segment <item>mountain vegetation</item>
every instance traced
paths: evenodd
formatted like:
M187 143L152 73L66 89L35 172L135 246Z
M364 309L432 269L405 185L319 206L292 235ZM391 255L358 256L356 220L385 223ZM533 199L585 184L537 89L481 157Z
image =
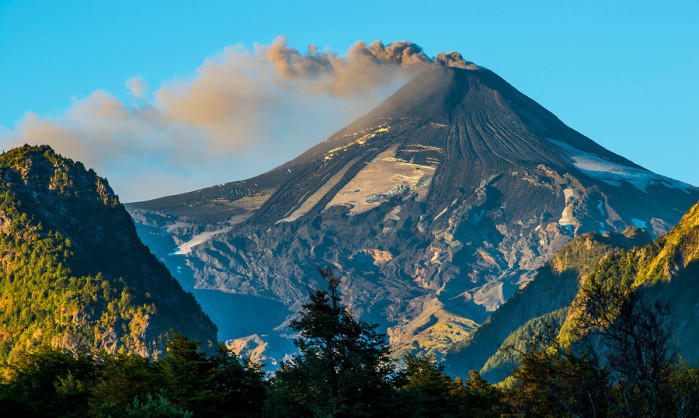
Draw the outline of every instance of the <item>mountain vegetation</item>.
M672 230L649 244L614 248L590 244L594 241L614 239L619 244L624 242L611 235L580 237L561 250L553 261L572 258L572 265L579 265L575 295L567 305L531 319L509 335L481 369L521 393L523 405L530 405L533 413L582 416L589 415L660 416L672 411L679 416L695 416L699 411L699 378L696 367L689 364L686 359L697 359L697 348L699 300L699 203L689 210ZM492 334L485 323L465 345L466 349L479 338L478 333ZM551 298L548 292L538 297L533 294L526 300L534 305ZM595 249L597 256L581 264L574 261L585 258L585 250ZM637 243L641 232L628 230L626 235ZM522 293L547 277L540 275ZM516 296L501 308L506 313L509 304L518 302ZM577 244L587 239L588 245L581 247ZM549 291L557 285L549 283ZM497 321L497 313L491 317Z
M621 289L628 294L638 293L640 298L660 300L666 304L671 304L680 342L688 338L682 348L688 350L687 354L695 358L699 353L693 342L699 330L695 324L696 312L699 302L696 297L699 286L697 279L699 256L699 204L691 208L683 217L678 225L651 244L607 256L597 263L586 279L585 285L589 287L593 285ZM572 339L589 309L590 304L599 301L590 296L590 292L583 292L578 294L572 305L573 309L561 332L564 339ZM597 307L599 315L611 315L610 322L616 313L602 307Z
M570 411L595 409L601 412L616 409L630 416L662 416L673 402L679 416L695 416L699 410L699 394L695 386L689 394L676 387L678 369L673 365L680 364L679 375L696 386L696 369L687 368L677 356L682 355L693 360L697 358L696 338L699 333L697 321L699 285L699 203L688 211L677 226L651 244L609 254L602 258L582 281L580 288L557 335L551 333L540 346L532 349L521 358L522 368L515 372L514 378L560 382L559 370L548 371L547 365L558 363L567 366L581 367L590 371L581 374L574 393L571 387L554 387L560 393L556 400L559 405ZM600 388L608 388L614 396L610 397ZM605 398L592 392L603 393Z
M99 349L112 353L123 352L155 357L162 352L170 329L176 328L186 335L206 341L216 341L216 329L191 295L184 292L179 284L139 240L132 220L106 181L79 163L59 156L48 146L25 146L0 154L0 361L15 361L21 353L48 344L75 352L84 349Z
M313 290L293 326L299 333L296 342L299 353L265 380L261 365L241 358L221 344L216 352L208 355L199 349L199 344L175 332L167 343L167 355L155 360L132 354L83 351L69 354L65 349L43 346L34 352L20 354L17 361L7 368L0 390L0 414L15 416L149 416L286 416L291 417L328 416L469 416L476 414L490 415L506 405L500 403L502 391L481 379L475 372L465 381L448 377L431 355L406 356L404 365L399 367L388 355L385 334L376 332L376 325L357 320L341 302L338 290L339 281L330 270L322 270L328 289Z
M560 327L552 323L544 324L544 329L527 340L525 350L512 346L508 349L518 351L520 364L508 382L537 413L579 416L615 415L632 416L695 416L699 411L699 370L679 357L673 342L672 330L666 322L670 314L668 306L657 300L652 304L624 281L616 281L613 275L602 281L599 276L591 276L582 284L578 297L571 308L570 318L575 317L567 332L559 332Z
M506 386L496 386L482 379L477 371L471 371L467 380L449 377L431 354L406 354L399 364L389 357L384 334L376 332L376 325L357 320L342 302L338 290L339 281L330 270L321 270L327 281L327 289L309 290L309 299L294 322L298 354L273 373L265 376L261 365L241 358L221 344L213 355L199 350L200 344L175 332L167 343L167 355L155 360L134 354L109 354L105 352L70 352L44 346L29 354L22 354L5 372L0 388L0 413L9 416L270 416L304 417L313 416L344 417L364 416L415 417L499 416L594 416L603 415L648 416L662 415L695 416L699 411L699 368L673 358L667 338L643 340L639 346L643 355L659 352L650 363L634 361L624 346L614 342L617 335L634 336L625 330L642 329L663 334L660 327L664 312L644 308L633 299L617 299L630 315L599 331L605 358L616 360L604 363L589 339L570 345L561 344L556 331L549 327L527 343L521 354L521 363ZM602 291L608 300L624 293Z
M518 291L473 332L461 341L451 346L447 353L445 363L449 372L456 373L460 370L479 370L484 377L492 381L500 381L510 375L513 367L518 363L511 350L499 350L499 347L522 344L525 336L543 330L542 325L553 321L560 328L564 321L567 310L577 294L581 282L605 255L653 242L645 231L633 226L628 228L621 234L607 233L603 235L595 233L587 233L575 238L560 250L543 266L537 270L534 280Z
M135 354L110 354L103 351L70 353L63 349L44 346L30 354L22 354L6 371L6 377L0 388L0 413L4 416L191 416L195 410L198 416L218 416L225 411L226 416L258 416L266 396L261 367L243 360L221 345L212 356L199 350L199 342L190 340L175 332L167 343L167 354L158 361Z

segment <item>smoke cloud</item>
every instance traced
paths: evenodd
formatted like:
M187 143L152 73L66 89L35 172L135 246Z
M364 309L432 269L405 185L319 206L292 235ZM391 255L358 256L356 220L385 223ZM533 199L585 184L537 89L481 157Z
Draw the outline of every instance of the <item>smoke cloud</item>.
M127 80L125 84L129 90L129 93L133 96L141 99L145 98L147 92L149 87L145 79L142 76L138 75Z
M269 45L256 45L250 50L240 46L227 47L214 57L206 59L192 79L173 79L164 83L150 95L148 83L139 75L125 81L128 95L135 103L126 102L112 94L99 90L84 98L74 100L61 116L48 118L29 112L10 130L0 130L0 139L5 149L26 143L49 144L65 156L82 161L109 179L124 201L147 199L255 175L291 158L370 110L404 82L430 66L476 67L456 52L442 53L430 59L417 44L405 41L386 44L376 40L368 45L360 41L352 45L345 56L311 45L305 53L290 47L284 37L278 37Z

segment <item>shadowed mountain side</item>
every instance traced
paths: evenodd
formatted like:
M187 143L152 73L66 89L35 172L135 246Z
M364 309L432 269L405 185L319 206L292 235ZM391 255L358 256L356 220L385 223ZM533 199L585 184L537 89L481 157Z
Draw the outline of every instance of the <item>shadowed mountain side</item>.
M453 374L461 374L469 370L481 371L488 359L496 353L508 336L531 320L569 306L577 294L580 280L588 274L600 259L610 252L647 244L652 241L648 234L636 227L630 227L622 234L612 234L608 233L603 236L593 233L588 233L575 238L558 252L555 257L538 270L535 278L506 302L472 333L464 340L454 345L448 350L445 360L446 370Z
M657 239L651 244L621 252L604 258L591 270L590 277L594 277L596 281L610 285L624 285L640 293L645 302L653 303L656 299L667 304L671 310L670 321L681 348L696 357L696 338L699 334L698 312L699 300L696 292L699 281L699 269L697 265L699 258L699 203L684 215L679 224L670 231ZM569 341L576 327L579 311L571 309L561 330L560 337L563 341ZM581 306L587 296L581 292L576 297L576 302L573 306Z
M635 243L634 247L625 249L619 248L607 252L594 263L594 258L585 257L591 247L597 253L604 248L597 245L590 247L575 246L577 239L573 241L557 254L557 259L566 252L568 260L586 260L586 273L580 276L579 284L586 283L593 279L610 287L621 286L639 294L641 303L649 306L659 301L669 308L669 315L662 324L673 333L674 347L681 356L690 361L699 357L697 346L699 339L699 252L699 203L686 213L678 226L649 244L639 245L646 240L637 228L630 237ZM578 314L576 306L586 306L585 293L577 290L575 295L565 306L531 319L507 336L497 352L490 357L480 370L484 377L497 383L510 375L518 362L516 353L503 348L509 345L522 350L533 333L542 331L544 322L553 323L560 331L559 337L564 343L570 341L573 330L578 327ZM518 300L517 295L504 305L463 344L454 346L447 359L464 368L478 365L466 362L468 354L479 353L479 345L488 340L488 336L501 330L492 325L496 319L509 312L508 305ZM550 284L550 289L560 292L568 284L559 282ZM534 304L546 299L532 294L528 301ZM539 275L528 287L537 284ZM476 362L483 359L474 357L469 358Z
M678 345L679 352L688 360L699 359L699 260L693 259L669 281L661 282L646 288L642 288L643 298L648 301L660 300L670 307L672 316L668 321Z

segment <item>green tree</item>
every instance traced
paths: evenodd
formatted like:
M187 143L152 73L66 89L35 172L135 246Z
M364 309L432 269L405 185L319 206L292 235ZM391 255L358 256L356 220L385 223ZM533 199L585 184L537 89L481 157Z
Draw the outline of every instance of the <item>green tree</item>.
M299 351L290 361L283 362L272 382L272 393L266 411L271 415L364 416L387 414L393 394L390 378L393 369L385 334L376 331L377 325L356 319L342 303L338 288L341 280L330 270L319 269L321 275L327 284L327 290L309 290L310 301L304 305L299 318L291 322L290 327L301 335L294 341Z
M239 357L220 342L217 352L210 358L199 350L199 342L191 340L172 330L172 336L167 345L167 355L160 363L164 379L164 385L167 389L167 398L176 407L204 416L260 416L266 396L266 391L262 366Z
M169 402L165 396L166 391L163 390L158 398L154 398L150 393L147 393L145 402L141 402L138 397L134 399L133 404L129 406L124 407L114 403L104 404L100 407L99 416L107 418L115 417L130 417L139 418L143 417L164 418L192 418L194 414L190 411L186 411L175 407Z
M210 389L205 383L211 370L211 364L204 353L199 350L200 343L189 339L175 331L171 330L172 336L166 345L167 349L166 357L160 362L164 376L168 396L174 405L183 409L193 411L206 409L212 396Z
M628 416L661 416L673 411L692 410L692 404L698 401L691 388L694 377L692 368L677 366L671 342L671 334L663 323L670 310L659 302L651 305L641 299L641 290L632 286L628 272L633 270L633 266L626 258L602 262L584 282L576 299L572 304L568 327L564 327L559 336L556 324L549 324L528 343L520 358L521 366L515 370L510 400L524 413L583 416L595 416L617 414Z
M191 416L192 412L199 416L233 417L261 415L266 393L266 387L261 365L241 358L221 344L217 353L210 357L199 351L197 342L189 340L175 332L168 344L168 354L163 360L153 360L133 354L120 354L113 356L104 351L94 355L86 351L73 353L43 345L34 353L21 355L15 363L5 367L5 377L0 385L0 416Z
M147 358L136 355L122 353L112 356L103 351L99 356L100 361L97 375L94 383L91 388L90 409L92 414L99 415L103 404L115 405L123 408L131 405L136 398L144 399L144 396L159 393L160 388L164 387L164 381L159 364Z
M470 370L469 377L464 383L466 390L465 397L462 390L451 391L462 397L462 412L466 412L470 416L490 416L497 415L501 412L506 413L512 413L509 409L502 401L504 397L503 390L491 384L482 378L478 371ZM457 377L455 383L457 387L461 387L461 379Z
M671 333L665 324L665 319L670 313L669 308L658 301L651 305L641 299L641 289L634 289L627 273L623 272L618 274L593 275L581 286L580 295L573 304L572 310L579 313L572 333L576 341L592 339L605 359L604 365L609 371L614 382L619 401L628 415L660 416L667 408L667 400L670 396L669 385L671 374L676 357L672 344ZM616 263L621 265L620 269L633 269L629 263Z
M417 416L432 417L452 416L457 414L461 401L465 398L465 389L462 384L457 384L443 372L444 367L436 362L434 356L427 354L414 355L408 354L404 356L405 368L399 375L397 379L401 398L401 404L405 410L405 413Z
M83 352L73 355L64 350L43 346L33 353L20 355L17 361L6 368L5 372L7 376L0 388L0 416L85 416L87 412L90 384L94 379L96 372L95 364L87 352Z
M500 402L503 397L502 390L487 382L475 371L470 371L470 376L465 382L460 378L453 379L444 373L444 367L435 360L434 356L428 354L410 355L404 356L405 368L399 372L396 380L400 396L399 404L402 409L401 416L438 417L475 416L494 416L501 412L508 412L505 405Z
M562 416L606 416L610 409L609 398L611 387L608 370L601 366L593 353L572 350L568 347L562 347L554 341L548 341L544 344L532 342L520 358L521 366L515 370L513 375L514 383L509 393L511 402L519 412L526 414Z
M215 355L209 359L211 365L206 384L210 387L210 391L214 395L211 400L210 409L214 411L217 416L232 416L247 417L260 415L266 398L266 389L262 365L240 357L226 347L223 343L219 343L219 347Z
M677 417L686 418L699 416L699 368L690 364L683 359L681 359L675 364L671 373L670 386L670 392L672 395L672 399Z

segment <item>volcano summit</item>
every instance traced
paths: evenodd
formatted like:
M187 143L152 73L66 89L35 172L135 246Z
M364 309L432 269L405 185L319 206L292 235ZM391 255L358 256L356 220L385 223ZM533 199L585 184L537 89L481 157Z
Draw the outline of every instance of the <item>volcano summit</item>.
M335 268L343 279L343 293L352 310L364 319L385 324L394 350L426 350L442 354L450 344L461 340L518 289L532 279L534 271L575 236L588 232L622 232L629 226L639 226L655 237L669 230L699 198L698 188L651 172L606 149L577 132L488 69L435 68L417 76L376 109L292 161L257 177L127 206L139 226L140 237L164 261L186 289L192 290L205 310L219 326L219 338L259 359L282 356L290 345L285 326L306 298L306 284L317 285L316 265Z

